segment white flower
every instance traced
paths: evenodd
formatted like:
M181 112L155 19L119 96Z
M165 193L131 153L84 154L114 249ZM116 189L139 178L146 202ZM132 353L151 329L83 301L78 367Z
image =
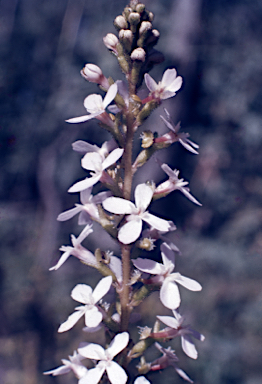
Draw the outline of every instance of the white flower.
M86 305L78 307L76 307L74 313L70 315L66 321L59 326L58 332L62 333L72 328L82 316L85 316L85 326L92 328L97 327L101 322L103 318L102 314L97 307L96 304L98 302L106 295L110 288L112 283L112 279L111 275L101 279L94 290L94 292L90 286L83 284L79 284L75 286L71 293L71 297L76 301Z
M182 77L177 75L176 69L167 69L164 73L161 81L157 84L153 78L148 74L145 74L145 82L147 87L152 94L153 98L163 100L175 96L176 92L181 88L182 84Z
M84 101L84 107L91 114L65 120L70 123L78 123L87 121L93 118L97 118L99 120L103 123L112 127L113 126L113 122L109 116L105 111L108 105L112 102L115 97L117 93L117 84L114 84L109 87L108 91L103 100L101 95L97 94L92 94L86 97Z
M134 382L134 384L151 384L150 381L149 381L143 376L139 376L139 378L138 376Z
M99 215L97 205L113 194L109 191L101 192L94 196L91 193L92 187L89 188L84 190L80 192L80 200L82 204L75 204L75 207L71 209L61 213L57 218L58 221L65 221L70 219L79 213L80 213L78 223L80 225L90 224L92 219L99 220Z
M196 204L200 206L202 206L203 205L199 202L198 202L196 198L190 194L190 190L188 187L184 187L189 184L188 182L183 179L179 179L178 174L179 176L179 170L175 169L173 170L166 164L162 164L161 167L164 172L169 176L168 180L162 183L156 188L154 193L155 195L162 194L167 194L175 190L179 190L191 201Z
M176 330L174 336L181 336L181 338L182 348L186 355L192 358L193 359L197 359L198 354L194 344L190 336L192 336L197 339L201 341L204 341L205 337L201 334L198 332L194 330L188 325L183 325L185 318L178 313L178 312L174 310L172 311L174 316L175 317L165 316L157 316L157 318L169 327L175 330Z
M160 299L164 306L170 309L175 309L179 307L181 301L177 283L192 291L200 291L202 288L200 284L194 280L183 276L179 273L171 273L174 269L175 265L175 256L173 252L169 246L165 242L161 246L161 253L163 264L161 264L152 260L139 258L135 260L132 260L134 266L143 272L149 273L156 276L150 279L149 278L150 283L157 284L161 284L160 293Z
M43 373L45 375L50 375L48 374L55 376L61 375L71 372L69 371L73 371L75 375L78 379L82 378L88 371L86 367L81 364L81 360L85 359L84 358L84 357L80 355L75 351L74 350L73 356L69 356L69 360L65 359L62 359L62 361L63 365L57 368Z
M91 152L87 153L82 159L81 163L83 168L87 170L92 171L92 176L76 183L67 192L79 192L89 188L94 185L100 180L105 182L109 180L108 179L112 181L108 174L103 171L112 165L122 156L124 149L116 148L105 158L96 152Z
M160 116L164 122L166 126L170 129L171 132L161 137L163 138L158 138L154 141L159 141L164 138L167 139L164 141L170 141L170 143L175 143L173 142L179 141L181 145L189 151L194 154L198 154L197 150L195 150L199 148L199 145L193 142L188 138L190 134L184 132L180 133L179 134L180 124L179 122L177 125L174 125L171 119L169 112L165 109L164 108L166 115L167 119L165 119L161 114Z
M81 243L89 234L93 232L92 226L88 225L82 230L82 231L78 237L77 238L73 235L71 235L71 239L73 247L71 246L61 246L59 250L61 250L63 253L56 265L49 269L50 271L59 269L65 262L69 257L71 255L72 255L76 257L86 264L93 266L97 264L95 256L88 250L81 245Z
M107 157L110 152L117 148L118 148L116 141L114 139L110 139L112 140L106 141L102 144L101 148L94 144L94 145L89 143L85 141L79 140L71 144L74 151L85 154L89 152L96 152L100 154L104 159Z
M163 219L157 217L147 212L146 210L150 203L152 199L153 193L153 189L149 185L145 184L139 184L135 190L135 204L130 201L121 198L113 197L109 197L108 199L104 200L102 204L104 208L110 212L117 214L127 214L126 220L127 222L120 229L118 233L118 239L124 244L129 244L137 240L142 230L142 221L146 222L153 227L161 231L167 232L170 228L170 222Z
M124 333L117 334L111 342L109 346L106 350L101 346L97 344L90 343L85 346L78 349L78 352L83 356L90 359L99 361L95 368L89 370L85 376L80 379L79 384L97 384L106 370L109 381L113 384L125 384L127 380L127 375L123 368L120 365L113 361L113 358L123 350L127 345L129 341L129 334L126 332L122 332Z

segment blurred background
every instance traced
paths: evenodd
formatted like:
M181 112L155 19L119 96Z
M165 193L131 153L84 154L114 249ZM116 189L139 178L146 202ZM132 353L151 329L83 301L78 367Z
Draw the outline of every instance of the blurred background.
M175 222L179 229L170 236L183 253L177 259L178 271L199 281L203 287L202 293L181 292L183 299L182 312L196 329L206 335L205 343L197 343L199 358L196 362L184 356L178 339L172 344L180 360L180 365L197 384L260 384L262 380L262 177L261 167L262 163L262 2L258 0L148 0L144 3L155 15L154 26L162 33L157 48L165 54L166 61L154 69L151 74L159 82L165 69L175 67L184 79L183 87L176 97L166 101L147 122L145 128L164 133L166 129L159 116L167 107L175 123L181 121L181 131L189 132L192 140L200 145L199 156L191 154L176 143L166 153L159 153L159 158L180 171L181 177L190 180L191 193L204 204L198 208L177 191L167 198L153 203L151 211ZM78 203L78 195L65 192L75 181L87 175L80 166L80 156L71 150L71 142L80 139L101 145L108 137L95 120L79 125L66 124L63 120L84 114L83 100L88 94L98 92L96 85L85 81L78 72L87 63L94 63L100 66L106 76L123 79L115 59L103 45L102 39L109 31L114 33L113 20L124 8L126 0L0 0L0 154L1 162L0 185L0 227L1 247L0 272L0 382L6 384L26 384L77 383L72 374L56 377L43 376L41 372L60 366L60 360L73 353L80 341L92 339L81 333L82 321L69 332L57 335L57 328L74 309L75 303L70 297L71 289L79 282L95 285L99 277L72 257L57 271L48 272L60 257L59 246L70 244L70 233L80 234L76 218L64 223L56 222L56 215ZM156 314L169 314L158 302L157 295L152 295L141 309L142 324L151 326ZM114 244L95 226L95 232L85 242L86 247L93 251L99 239L99 246L118 252ZM147 179L159 182L166 178L153 159L137 177L137 182ZM170 367L161 373L149 374L148 378L155 384L165 380L166 384L183 383ZM152 352L148 359L158 357L157 352ZM136 145L140 143L138 131Z

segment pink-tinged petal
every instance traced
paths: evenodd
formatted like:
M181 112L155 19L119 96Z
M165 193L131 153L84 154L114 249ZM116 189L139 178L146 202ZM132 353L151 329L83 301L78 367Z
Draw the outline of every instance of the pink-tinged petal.
M97 152L100 148L98 146L94 145L91 144L85 141L79 140L73 143L72 142L72 147L74 151L81 153L93 152Z
M94 307L90 309L85 312L85 325L90 328L93 328L98 327L98 326L101 322L103 320L103 316L101 312L94 306Z
M123 332L118 334L117 334L111 342L108 348L107 349L107 355L112 359L119 353L124 349L125 349L129 341L129 336L128 332Z
M103 208L112 213L119 214L131 214L136 212L136 208L134 204L128 200L116 197L110 197L108 198L102 202Z
M70 219L76 215L80 212L81 212L82 208L81 206L78 206L66 211L65 211L58 215L57 220L60 221L65 221Z
M160 248L161 250L161 254L164 266L166 267L164 268L170 272L174 269L175 265L175 257L174 253L171 249L169 245L166 243L162 243Z
M102 175L102 173L99 173L89 178L87 178L76 183L71 187L69 188L68 192L72 193L77 192L81 192L81 191L86 189L89 188L97 183L100 179Z
M164 273L163 265L161 265L161 264L149 259L145 259L139 258L137 259L132 261L135 267L143 272L152 274L156 275L160 275L163 273Z
M84 106L89 113L93 114L97 113L101 113L104 110L102 96L98 94L92 94L88 96L87 96L84 101Z
M69 366L61 366L57 368L49 371L43 372L44 375L48 375L50 374L54 376L66 374L70 372L71 371L71 367Z
M175 68L171 69L167 69L164 73L161 81L161 85L166 88L167 87L173 82L176 80L177 76L177 72Z
M171 328L176 329L178 328L180 324L178 320L173 317L167 316L157 316L158 319L166 325Z
M56 265L50 268L49 267L49 271L56 270L60 268L65 262L69 257L71 254L72 249L73 249L72 247L68 247L67 249L62 255Z
M135 190L135 200L136 206L140 211L144 212L147 208L152 200L153 192L152 188L144 183L137 185L137 186Z
M103 170L102 169L102 165L103 159L101 155L99 153L95 152L89 152L82 158L81 163L82 167L87 170L93 171L97 171L99 169Z
M87 373L78 381L78 384L98 384L102 377L105 370L105 367L100 365L97 365L95 368L91 369L89 369Z
M154 92L157 88L157 84L153 78L148 74L146 73L144 76L145 81L146 85L150 92Z
M160 290L160 299L163 304L166 308L173 309L175 309L179 307L181 302L180 295L177 285L173 282L166 278L163 283Z
M192 340L189 335L185 335L181 337L181 340L182 348L186 355L193 359L197 359L198 355L198 353Z
M104 297L108 292L111 286L112 282L112 276L108 276L103 278L98 282L98 283L94 290L92 296L94 301L94 305L96 303Z
M104 109L106 109L106 108L114 99L116 97L117 91L118 88L116 83L114 83L114 84L110 86L104 99L103 104Z
M130 244L137 240L141 233L142 229L142 220L138 217L134 219L130 221L129 221L121 227L118 233L118 238L121 243L126 244Z
M158 217L147 212L145 212L142 217L143 220L145 221L154 228L160 231L164 232L168 232L170 228L170 224L169 221L162 219Z
M104 348L98 344L88 343L88 345L78 348L78 353L86 358L98 360L105 360L107 359Z
M125 384L127 381L128 377L125 371L120 365L113 361L112 361L107 365L106 369L109 380L112 384Z
M79 302L83 304L91 304L92 302L92 293L93 291L91 287L85 284L77 284L74 288L71 293L71 296L74 300Z
M110 166L117 162L122 155L124 151L124 149L120 148L118 148L114 150L106 157L107 158L103 161L102 168L104 170Z
M200 291L202 290L202 286L196 281L190 278L183 276L178 273L174 274L171 274L170 277L173 275L176 275L175 280L178 283L188 289L192 291Z
M78 321L84 314L84 308L83 306L83 310L78 310L71 314L65 322L61 324L58 330L59 333L62 333L71 329Z

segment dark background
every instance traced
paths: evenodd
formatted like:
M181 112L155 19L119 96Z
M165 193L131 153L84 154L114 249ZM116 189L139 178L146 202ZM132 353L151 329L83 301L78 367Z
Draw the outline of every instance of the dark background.
M184 356L177 339L173 345L180 360L180 365L198 384L260 384L262 379L262 294L261 290L262 254L262 149L262 90L262 3L258 0L185 0L165 1L147 0L147 8L155 13L154 27L162 34L157 48L165 54L166 61L152 71L152 76L158 81L167 67L176 67L184 79L182 91L175 97L165 102L147 122L146 128L166 132L159 116L166 106L176 123L181 119L182 130L190 133L192 140L200 144L200 155L194 156L175 143L165 154L160 152L159 157L181 171L181 177L190 180L191 191L203 204L202 208L195 206L178 192L152 205L152 211L175 222L179 228L172 237L183 253L177 261L179 271L201 282L204 290L200 293L181 291L183 299L182 311L197 329L206 335L205 343L198 343L199 357L196 362ZM57 214L79 202L76 194L69 195L66 191L77 180L86 176L79 164L80 156L72 151L71 143L78 138L101 145L108 137L94 120L80 125L65 124L64 119L84 114L83 101L88 94L98 92L97 87L81 78L79 71L88 62L99 64L106 76L123 79L116 62L103 45L102 38L109 32L114 32L113 19L122 11L127 2L120 0L0 0L0 154L1 162L0 185L0 225L1 245L0 278L0 377L3 384L77 383L71 374L55 378L41 375L43 371L56 367L87 337L81 333L82 321L68 333L57 335L57 328L73 310L75 304L70 297L71 289L79 282L94 285L99 278L88 268L80 266L73 257L58 271L49 273L48 268L54 265L60 254L58 250L61 244L70 244L69 233L80 233L76 218L61 224L56 221ZM155 314L165 314L154 294L141 309L142 323L151 327ZM137 182L154 179L158 182L165 179L153 160L137 178ZM162 373L147 376L154 383L183 383L170 368ZM94 250L98 239L100 247L106 247L107 238L95 226L95 232L85 243L87 248ZM110 241L108 247L118 253ZM152 307L157 311L149 319ZM139 144L139 131L135 142Z

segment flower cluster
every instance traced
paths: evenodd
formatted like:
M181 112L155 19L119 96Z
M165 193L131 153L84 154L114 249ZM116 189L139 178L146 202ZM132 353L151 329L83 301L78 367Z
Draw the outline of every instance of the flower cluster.
M159 138L156 132L146 131L139 134L142 139L141 149L133 161L133 141L137 131L150 114L167 99L175 96L182 86L182 79L174 68L165 70L161 81L157 83L148 73L155 65L163 61L163 55L154 48L159 38L159 33L152 25L154 15L136 0L132 0L121 15L117 16L114 22L118 35L110 33L104 37L104 44L116 58L125 77L125 81L107 78L99 67L89 62L80 73L87 81L96 83L105 94L104 98L99 94L88 95L83 102L88 114L66 120L70 123L83 123L96 118L102 127L112 134L112 139L100 147L80 140L73 143L73 149L82 155L81 167L88 172L85 179L78 181L69 188L69 193L79 193L80 202L72 208L61 213L58 217L59 221L69 220L78 214L78 224L84 227L78 236L71 235L72 245L61 246L62 256L50 270L60 269L72 254L89 268L94 268L103 276L94 289L85 282L76 285L71 292L72 299L80 304L58 328L59 333L66 332L84 319L84 329L87 339L90 332L104 334L105 346L83 341L68 360L62 359L63 365L44 374L55 376L73 372L79 384L97 384L105 377L113 384L126 384L128 380L135 384L151 384L144 375L150 372L156 372L170 366L185 380L192 383L191 379L179 366L179 360L171 346L165 347L161 344L181 337L182 349L187 356L195 360L198 354L192 337L203 342L204 336L183 323L185 318L178 312L181 305L180 286L194 292L202 290L200 283L175 271L175 257L182 253L168 237L168 233L177 229L173 221L150 213L150 206L153 201L178 190L195 205L202 206L190 192L187 181L179 178L179 171L164 163L159 166L169 178L157 186L151 179L134 186L134 175L151 157L154 153L178 141L185 149L197 155L198 145L188 139L188 134L179 132L180 124L174 125L166 109L166 117L160 116L170 131ZM156 318L155 324L140 328L140 338L136 339L130 335L130 322L134 317L133 309L145 301L152 291L159 291L160 306L171 311L173 317L151 312ZM119 255L115 257L110 250L98 248L93 253L83 245L94 230L93 222L97 223L118 243ZM147 350L152 347L158 349L159 357L151 362L147 361ZM151 256L145 258L143 252L150 254L153 249L158 250L162 258L162 263L154 261ZM136 372L129 370L129 363L140 357ZM139 97L138 90L145 85L148 93L144 100ZM95 195L94 187L97 183L103 189ZM165 324L164 328L160 330L160 323ZM107 295L107 302L102 302Z

